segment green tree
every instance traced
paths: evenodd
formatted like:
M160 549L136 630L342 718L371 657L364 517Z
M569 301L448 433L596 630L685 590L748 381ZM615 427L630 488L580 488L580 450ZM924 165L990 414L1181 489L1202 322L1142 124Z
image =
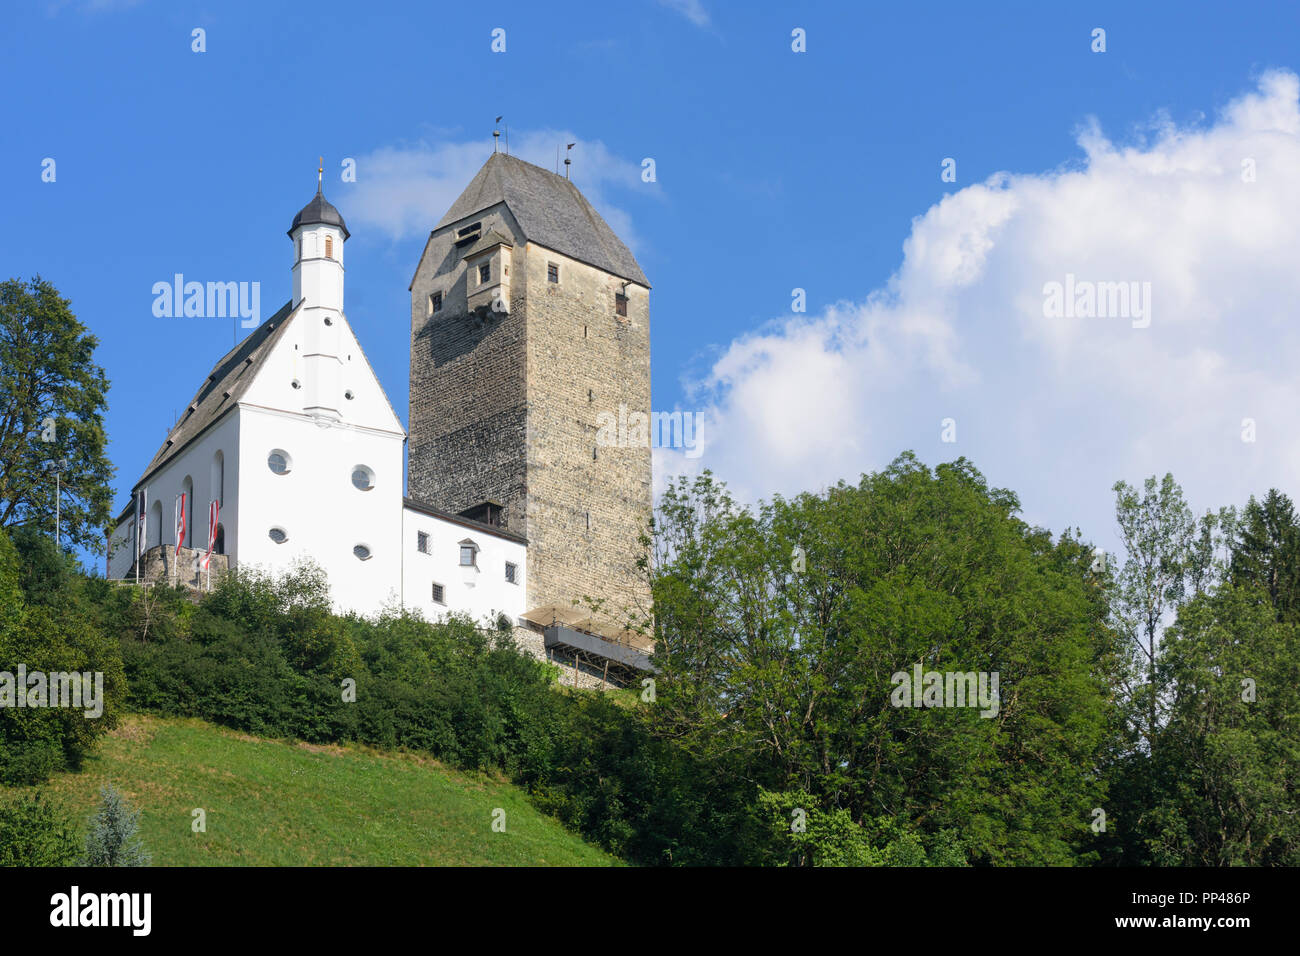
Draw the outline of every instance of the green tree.
M105 546L103 528L110 518L112 466L107 457L103 420L108 382L103 369L93 361L97 340L77 319L53 285L38 276L29 282L13 279L0 283L0 529L31 524L53 534L56 506L56 483L51 469L57 462L61 471L60 519L62 540L99 553Z
M1108 712L1109 683L1119 662L1117 637L1106 625L1107 606L1089 548L1069 534L1057 540L1019 520L1015 495L989 486L965 459L928 469L909 454L854 486L840 483L823 494L773 500L754 511L737 506L710 474L676 483L663 497L653 528L657 701L648 709L657 734L677 742L705 764L735 764L754 786L775 793L808 792L820 813L846 812L848 821L862 828L883 817L924 840L957 829L980 861L999 863L1065 863L1086 860L1090 851L1089 813L1105 795L1099 768L1114 728ZM925 671L1000 673L1000 710L991 718L972 708L899 708L891 703L892 676L920 664ZM771 860L786 859L788 848L773 842Z
M0 670L14 674L21 663L27 672L91 674L91 688L102 688L102 709L86 706L0 707L0 783L23 784L42 782L54 770L78 766L98 738L116 724L126 693L121 651L117 641L104 631L95 600L87 593L88 581L78 573L74 557L57 549L51 539L30 529L17 529L14 536L18 546L0 529ZM14 681L7 689L8 694L30 693Z
M101 788L101 801L90 821L90 828L86 838L85 865L123 867L148 866L152 858L145 850L138 834L139 812L134 811L118 791L109 784Z
M1252 496L1243 511L1231 560L1231 579L1237 585L1255 585L1264 589L1280 620L1296 622L1300 619L1300 524L1290 498L1275 489L1270 489L1261 503Z
M1300 713L1296 706L1296 689L1300 684L1300 628L1295 623L1278 621L1266 585L1226 586L1194 599L1180 611L1177 623L1167 632L1159 669L1161 687L1169 699L1169 719L1158 737L1151 773L1158 786L1144 834L1153 863L1190 865L1300 865L1300 815L1297 811L1296 782L1300 777Z
M1129 641L1130 660L1124 688L1132 719L1150 746L1160 722L1160 698L1156 678L1161 633L1187 598L1203 592L1219 580L1226 562L1219 553L1230 542L1236 515L1230 508L1196 519L1171 473L1158 482L1153 476L1146 479L1141 493L1121 480L1115 484L1117 522L1126 557L1112 588L1112 623Z

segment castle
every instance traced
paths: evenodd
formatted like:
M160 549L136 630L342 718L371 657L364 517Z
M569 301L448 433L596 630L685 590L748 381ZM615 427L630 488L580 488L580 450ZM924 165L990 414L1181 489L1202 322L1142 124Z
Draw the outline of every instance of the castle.
M569 179L495 151L430 234L411 282L409 437L370 366L344 310L346 223L320 189L292 220L292 299L217 362L139 479L110 536L108 577L206 585L213 571L253 565L276 574L308 556L325 571L337 610L371 614L392 606L415 610L431 620L455 611L514 633L523 647L604 679L626 679L648 666L651 645L626 624L649 616L649 588L634 563L651 508L651 448L606 446L597 440L599 414L614 408L650 409L648 281L627 248Z

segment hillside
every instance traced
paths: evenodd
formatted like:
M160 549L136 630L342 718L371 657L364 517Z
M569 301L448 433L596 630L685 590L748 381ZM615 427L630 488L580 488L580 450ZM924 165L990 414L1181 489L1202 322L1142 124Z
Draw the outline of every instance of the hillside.
M46 788L82 819L93 810L101 784L110 781L142 812L141 834L157 865L185 866L200 865L616 865L620 862L536 811L521 790L483 775L455 772L424 756L381 752L356 746L321 746L256 738L196 720L130 715L104 740L79 773L58 773ZM191 832L192 809L206 810L207 833ZM492 813L497 807L505 810L506 832L492 832Z

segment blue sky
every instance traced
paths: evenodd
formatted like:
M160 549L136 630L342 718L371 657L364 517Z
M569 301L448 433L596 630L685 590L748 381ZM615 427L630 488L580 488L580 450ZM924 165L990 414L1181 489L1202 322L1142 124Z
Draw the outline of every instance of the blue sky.
M428 230L490 151L494 116L505 113L515 153L550 164L555 144L575 140L573 178L631 244L651 282L653 398L656 409L708 409L716 440L695 462L659 456L659 473L712 466L748 498L817 487L881 467L906 447L932 463L966 454L996 483L1021 492L1027 517L1056 529L1073 524L1108 545L1110 483L1173 469L1199 509L1237 501L1274 483L1295 494L1300 455L1284 415L1264 412L1291 401L1285 336L1297 242L1292 84L1300 59L1300 9L1290 4L902 4L697 2L402 4L36 0L7 8L0 58L8 108L0 166L4 212L0 256L6 277L42 274L60 289L101 342L98 355L112 382L108 423L119 503L233 333L229 320L154 318L152 285L182 272L188 279L261 282L263 318L290 297L288 221L314 192L317 155L325 155L326 193L349 221L347 314L397 411L406 419L410 280ZM1125 323L1045 331L1033 315L1043 282L1067 273L1154 282L1157 296L1200 324L1158 319L1142 340ZM1121 392L1160 394L1183 412L1209 393L1197 370L1222 389L1183 418L1158 401L1141 414ZM1241 200L1233 156L1260 153L1259 188ZM1250 239L1219 249L1224 234L1266 237L1278 260L1260 262ZM1237 420L1256 416L1261 438L1242 449ZM343 159L357 159L357 183L339 182ZM791 314L793 288L807 290L807 313ZM1056 258L1014 270L1059 240ZM940 420L952 416L959 440L942 443ZM957 182L941 182L940 163L955 158ZM807 53L791 51L793 28L806 30ZM191 52L193 28L206 30L206 53ZM1106 29L1106 52L1090 50L1093 28ZM643 158L655 159L657 183L640 179ZM491 52L492 29L506 30L506 52ZM56 160L56 182L41 182L43 158ZM1217 219L1176 220L1203 204ZM947 248L955 259L936 265L925 252Z

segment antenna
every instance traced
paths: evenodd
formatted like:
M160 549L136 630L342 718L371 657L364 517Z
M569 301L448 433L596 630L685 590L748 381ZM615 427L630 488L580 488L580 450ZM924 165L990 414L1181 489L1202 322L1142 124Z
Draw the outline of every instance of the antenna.
M564 161L566 169L565 176L566 174L566 180L569 179L569 168L571 164L571 160L568 156L568 151L572 149L577 143L569 143L566 148L566 155Z

